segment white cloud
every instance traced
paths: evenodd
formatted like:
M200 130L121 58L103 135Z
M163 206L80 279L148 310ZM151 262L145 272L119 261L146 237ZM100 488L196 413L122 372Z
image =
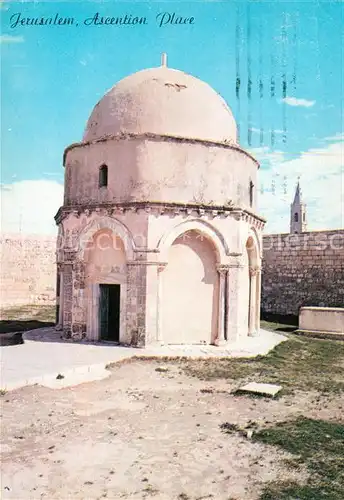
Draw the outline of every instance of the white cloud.
M285 154L283 151L277 150L270 150L270 148L266 146L261 146L263 147L250 148L249 151L252 155L260 161L268 161L270 165L278 165L282 162L285 161Z
M308 230L334 229L342 228L344 224L344 144L340 142L334 142L325 146L303 152L296 158L290 160L285 153L280 152L260 151L269 148L257 148L253 153L259 160L269 167L260 169L259 177L263 192L259 194L259 213L268 219L265 232L289 232L290 205L293 200L296 184L299 176L304 201L307 205L308 223ZM275 188L271 187L274 182Z
M16 43L20 43L24 42L24 37L22 36L17 36L7 35L5 34L0 36L0 43L3 44Z
M57 235L57 226L55 225L54 216L59 208L63 203L63 185L55 181L45 180L25 180L9 184L1 185L1 230L5 233L12 233L54 235Z
M284 102L289 105L295 107L312 107L316 102L317 101L312 101L302 98L291 97L287 97L282 99L282 102Z
M327 137L323 140L331 142L344 141L344 132L340 132L342 133L338 133L333 136Z

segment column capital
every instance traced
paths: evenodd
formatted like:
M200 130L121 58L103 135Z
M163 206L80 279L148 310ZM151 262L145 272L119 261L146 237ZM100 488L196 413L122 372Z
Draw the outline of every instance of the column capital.
M75 261L77 254L78 253L74 250L70 249L64 249L63 252L63 262L66 263L72 263Z
M228 265L220 264L216 266L216 270L218 271L220 275L225 275L228 271L230 266Z
M261 267L251 267L250 266L249 271L250 276L255 276L261 271Z
M162 272L166 267L168 263L166 262L158 262L157 265L157 269L158 273Z

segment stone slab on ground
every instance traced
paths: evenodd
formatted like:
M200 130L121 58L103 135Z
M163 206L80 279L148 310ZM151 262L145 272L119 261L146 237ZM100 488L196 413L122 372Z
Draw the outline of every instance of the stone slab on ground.
M240 392L244 392L264 395L273 397L279 393L283 387L278 385L265 383L250 382L244 386L240 387L239 390Z
M23 334L24 344L2 347L0 349L1 363L1 390L11 390L30 385L38 384L50 387L60 387L76 385L94 380L98 380L107 376L109 372L104 368L111 363L115 363L134 357L186 357L195 358L252 357L266 354L281 342L287 339L283 336L270 331L261 330L259 336L243 338L241 342L220 347L199 345L162 346L142 348L127 347L101 343L74 342L62 341L60 332L52 327L30 331ZM59 373L64 375L65 379L55 379Z

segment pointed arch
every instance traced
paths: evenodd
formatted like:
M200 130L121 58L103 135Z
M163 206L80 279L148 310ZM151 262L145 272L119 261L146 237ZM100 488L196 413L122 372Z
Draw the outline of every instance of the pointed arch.
M262 257L262 249L261 240L260 236L255 227L251 226L249 229L248 233L245 237L242 246L242 251L244 252L247 246L249 239L252 243L248 245L253 247L251 249L256 251L257 259L257 264L259 263Z
M254 227L251 227L248 232L245 242L245 256L247 264L246 273L246 283L245 288L248 300L245 315L247 315L247 319L248 335L254 335L259 331L260 313L260 304L261 270L261 250L259 237Z
M134 260L134 254L135 246L133 237L129 229L120 221L114 218L102 216L94 219L88 223L80 233L78 243L78 256L82 261L85 256L85 252L87 245L92 239L95 234L102 229L107 229L112 231L113 233L121 238L123 242L127 260Z

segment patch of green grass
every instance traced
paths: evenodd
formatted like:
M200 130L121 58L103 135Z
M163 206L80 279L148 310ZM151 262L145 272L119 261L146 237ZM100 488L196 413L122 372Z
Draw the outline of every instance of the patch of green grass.
M310 475L306 483L302 485L292 482L271 483L266 486L261 496L261 500L293 499L306 500L321 500L325 499L338 500L343 500L344 476L344 425L337 423L300 417L294 421L280 422L275 427L262 430L253 435L252 440L279 447L297 457L297 462L306 466Z
M289 481L279 482L269 484L263 491L262 495L260 496L260 500L329 500L343 500L343 497L328 495L325 493L321 492L317 486L302 485Z
M295 389L304 390L315 390L323 393L338 392L344 390L344 343L339 341L314 339L296 336L290 336L288 340L278 345L267 355L254 358L240 359L214 359L188 360L181 365L187 374L205 380L223 379L236 380L254 380L258 382L277 383L281 385L288 391Z

